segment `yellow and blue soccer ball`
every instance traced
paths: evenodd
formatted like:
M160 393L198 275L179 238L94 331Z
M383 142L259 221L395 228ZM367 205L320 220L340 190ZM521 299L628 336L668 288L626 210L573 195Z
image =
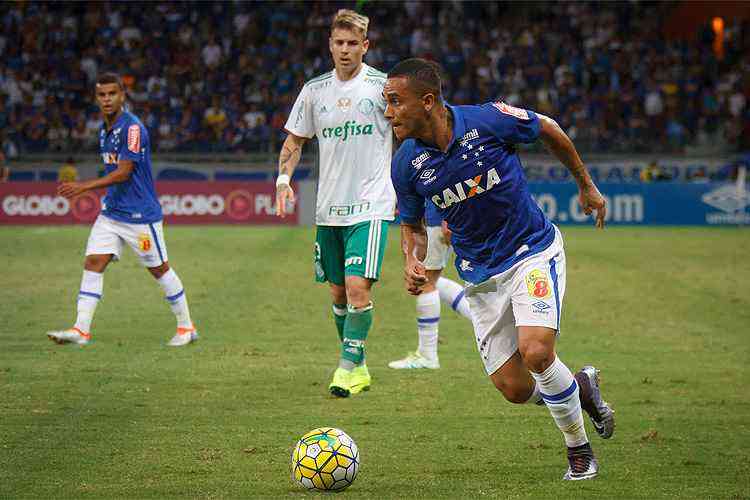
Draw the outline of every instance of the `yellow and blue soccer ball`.
M297 442L292 454L292 477L295 482L310 490L341 490L351 485L357 476L360 460L358 448L354 440L343 431L339 429L328 427L321 427L308 432Z

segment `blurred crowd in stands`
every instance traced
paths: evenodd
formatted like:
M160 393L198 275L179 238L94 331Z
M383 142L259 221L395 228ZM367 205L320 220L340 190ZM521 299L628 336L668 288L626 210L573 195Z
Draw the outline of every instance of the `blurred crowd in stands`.
M93 82L99 71L118 71L124 78L132 107L149 129L154 151L246 152L275 151L285 135L282 129L293 101L306 80L332 68L327 42L332 14L340 7L353 7L353 2L172 2L166 3L110 2L4 2L0 4L0 144L7 158L34 152L95 152L101 117L93 101ZM690 147L723 145L728 152L750 149L750 25L726 18L722 55L713 50L715 34L707 24L692 40L666 40L662 29L675 3L631 2L586 3L410 2L364 2L361 10L371 18L367 63L385 72L401 59L417 56L438 60L445 72L445 99L452 104L473 103L501 99L554 117L584 152L681 152Z

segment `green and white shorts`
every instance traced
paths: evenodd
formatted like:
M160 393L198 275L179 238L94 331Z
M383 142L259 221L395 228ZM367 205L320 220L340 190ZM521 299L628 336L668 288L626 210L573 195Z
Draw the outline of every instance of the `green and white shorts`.
M387 241L388 221L378 220L360 222L350 226L317 226L315 249L315 277L318 282L329 282L341 286L345 285L345 276L358 276L375 281L379 279L380 272Z

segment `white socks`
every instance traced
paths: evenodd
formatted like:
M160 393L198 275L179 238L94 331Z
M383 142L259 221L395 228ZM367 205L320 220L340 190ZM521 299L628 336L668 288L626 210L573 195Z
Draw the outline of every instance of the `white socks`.
M161 278L157 280L159 284L162 288L173 312L176 316L178 328L185 328L189 329L193 327L184 290L183 285L176 273L170 268Z
M557 356L554 361L542 374L531 372L532 377L536 380L543 399L558 427L562 432L568 447L579 446L588 443L579 397L579 388L571 372Z
M420 294L416 301L417 323L419 339L418 352L427 359L438 360L437 348L438 344L438 327L440 319L441 301L445 303L465 318L471 319L468 303L464 296L464 288L452 280L440 277L436 284L436 291Z
M438 338L438 328L440 317L440 297L439 293L436 289L435 291L418 295L416 299L417 324L419 340L418 352L423 356L431 360L436 360L438 356L437 352Z
M468 302L464 296L464 287L453 281L444 277L440 277L436 284L437 291L439 292L440 300L450 306L452 309L465 318L471 319L471 317Z
M103 273L98 273L86 270L84 270L78 296L77 307L77 318L74 327L86 334L89 334L95 310L102 296L103 288Z

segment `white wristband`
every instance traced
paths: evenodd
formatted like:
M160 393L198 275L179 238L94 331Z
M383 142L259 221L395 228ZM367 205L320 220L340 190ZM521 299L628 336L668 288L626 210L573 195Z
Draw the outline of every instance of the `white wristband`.
M276 187L283 185L289 186L290 184L290 176L287 174L279 174L276 180Z

